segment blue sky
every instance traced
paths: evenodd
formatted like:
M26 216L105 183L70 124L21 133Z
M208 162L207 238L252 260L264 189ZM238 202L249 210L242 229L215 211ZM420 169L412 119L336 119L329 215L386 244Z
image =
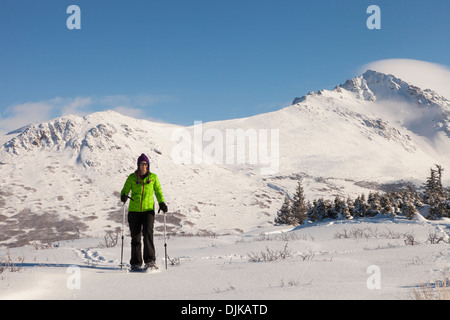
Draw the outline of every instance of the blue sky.
M448 0L413 1L397 0L322 0L310 1L288 0L87 0L1 0L0 5L0 130L4 132L32 121L39 121L69 113L84 114L99 110L114 109L135 117L156 119L177 124L192 125L196 119L204 122L243 117L275 110L290 104L294 98L319 89L329 89L360 73L362 66L384 59L411 59L434 63L448 71L450 67L450 4ZM381 8L381 30L370 30L366 27L367 7L373 4ZM65 10L73 3L81 8L81 30L69 30L65 22L70 16Z

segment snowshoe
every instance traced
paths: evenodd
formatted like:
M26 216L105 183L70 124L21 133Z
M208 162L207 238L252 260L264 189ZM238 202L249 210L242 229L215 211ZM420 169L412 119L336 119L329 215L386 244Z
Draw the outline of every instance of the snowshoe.
M145 270L151 271L155 271L159 269L159 268L154 261L152 262L146 263L144 267Z
M134 265L130 267L129 272L145 272L146 270L146 268L143 268L139 266L135 265Z

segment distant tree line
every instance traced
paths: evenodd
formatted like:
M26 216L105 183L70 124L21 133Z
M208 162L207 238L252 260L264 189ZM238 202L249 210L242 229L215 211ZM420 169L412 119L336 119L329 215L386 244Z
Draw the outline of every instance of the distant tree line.
M373 217L380 214L392 217L399 216L405 216L410 220L420 211L425 218L432 220L444 217L450 217L450 188L445 189L442 184L442 178L443 168L437 164L435 169L430 168L430 175L423 186L424 191L420 193L410 186L406 188L380 194L379 192L370 192L367 198L363 193L355 199L348 197L345 199L337 196L333 201L320 198L312 202L306 202L304 192L301 181L299 181L294 195L292 200L286 195L283 205L278 211L275 219L275 223L280 224L299 225L308 219L311 221L318 221L326 218L337 219L351 219L354 217Z

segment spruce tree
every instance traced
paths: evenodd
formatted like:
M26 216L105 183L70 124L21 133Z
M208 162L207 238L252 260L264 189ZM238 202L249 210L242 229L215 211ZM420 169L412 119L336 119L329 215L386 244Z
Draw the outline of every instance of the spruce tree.
M436 170L430 168L430 176L427 180L424 186L425 190L424 200L426 204L434 205L436 201L440 198L445 195L444 189L442 183L442 174L443 170L441 166L436 165Z
M388 194L385 194L381 196L380 201L381 209L381 213L388 216L394 216L394 210L392 205Z
M380 213L381 211L380 194L377 192L373 193L371 192L369 193L368 202L369 206L368 210L366 214L371 217L373 217Z
M326 209L324 203L325 200L323 198L319 198L319 199L313 201L313 207L309 210L308 214L308 218L312 221L319 221L325 218L327 214Z
M415 205L410 201L408 201L408 203L407 201L403 207L403 211L402 211L405 216L411 221L418 212Z
M365 199L365 195L363 194L360 195L362 196L358 196L354 203L354 215L360 217L365 217L367 213L369 206L366 201Z
M334 202L334 208L332 212L332 217L330 218L337 219L343 219L341 218L349 219L351 216L347 203L347 202L342 199L338 196L336 196Z
M307 218L307 207L304 193L301 181L299 181L297 187L296 191L293 198L293 201L291 209L291 214L294 220L295 225L296 224L302 224Z
M444 190L442 183L442 173L444 170L441 165L436 165L437 170L436 171L437 176L436 177L436 192L438 193L439 197L443 197L445 193Z
M354 215L354 211L355 209L354 202L349 195L347 198L347 206L350 216L345 218L351 219Z
M424 186L425 192L423 199L424 203L430 205L429 214L427 218L432 219L437 219L442 217L446 217L450 216L450 209L448 204L450 196L444 188L442 184L442 174L444 170L442 166L436 165L436 170L430 168L430 176L427 180Z
M286 196L283 204L281 208L279 209L277 213L277 217L275 219L275 223L280 224L293 224L293 220L291 214L291 200Z

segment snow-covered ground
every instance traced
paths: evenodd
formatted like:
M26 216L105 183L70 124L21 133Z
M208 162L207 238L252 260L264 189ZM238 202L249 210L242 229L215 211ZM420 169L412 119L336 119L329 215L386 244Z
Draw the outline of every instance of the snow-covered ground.
M349 299L411 299L414 288L418 290L420 284L431 284L450 275L450 223L449 219L431 222L419 218L411 221L400 218L375 217L363 219L345 220L329 220L316 223L309 223L293 229L283 226L268 227L241 234L214 236L170 236L167 240L169 260L168 270L164 269L164 240L159 235L155 238L160 271L146 274L127 273L126 268L121 271L118 267L120 259L120 243L113 248L103 248L104 239L83 239L58 242L47 248L29 246L0 250L4 271L0 275L0 299L109 299L240 300ZM129 237L125 237L124 260L128 262L130 252ZM435 235L446 240L435 244L428 241L429 235ZM264 261L263 252L266 256L286 254L273 261ZM14 272L8 264L8 260L14 263ZM407 243L412 239L417 243Z
M293 105L277 111L246 118L204 123L186 127L131 118L112 111L100 112L85 116L67 115L0 136L0 299L241 299L408 299L421 284L441 280L449 275L450 222L381 217L366 219L324 221L306 224L294 230L272 223L286 195L292 196L300 177L308 201L319 198L350 197L410 184L420 187L436 163L444 169L443 186L450 185L450 101L429 90L418 88L392 76L368 71L361 76L350 80L332 90L323 90L295 99ZM131 274L119 269L120 245L110 248L102 247L104 233L117 231L122 222L122 206L119 193L127 176L136 169L136 159L143 151L151 158L150 170L159 176L171 216L167 223L169 231L176 234L168 239L169 257L176 262L165 271L161 219L158 215L155 230L160 272L152 274ZM130 241L128 235L125 242L125 261L129 261ZM275 261L250 261L280 255L285 255ZM428 240L430 234L443 239L434 245ZM41 245L51 241L49 248ZM204 236L188 236L199 233Z

